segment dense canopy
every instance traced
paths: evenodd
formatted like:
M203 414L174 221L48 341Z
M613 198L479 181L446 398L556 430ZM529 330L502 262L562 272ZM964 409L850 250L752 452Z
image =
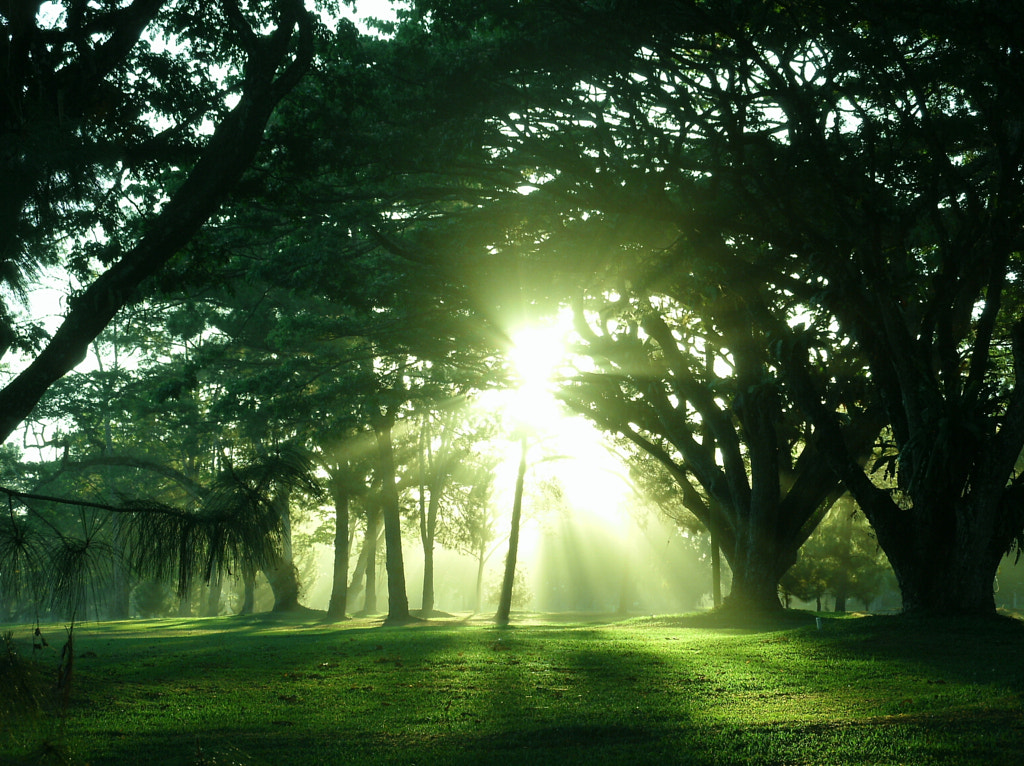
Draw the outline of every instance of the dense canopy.
M0 432L7 437L32 424L46 435L35 464L13 454L2 483L27 504L0 526L0 555L44 571L44 532L72 527L67 514L29 495L89 500L119 521L79 539L122 562L122 594L133 579L177 570L182 594L193 574L216 583L231 568L267 574L280 609L298 607L297 531L327 513L316 534L334 546L332 614L344 618L350 593L374 611L377 544L382 538L391 618L409 618L403 543L412 526L423 550L423 610L434 611L435 546L469 551L481 572L501 539L490 514L498 423L481 392L516 386L507 356L517 328L571 317L555 396L605 434L634 478L688 535L706 534L731 571L730 609L780 610L786 575L831 505L848 492L893 568L905 611L993 613L996 569L1024 536L1024 486L1017 469L1024 446L1024 326L1020 298L1024 220L1024 9L999 0L751 2L412 2L372 35L294 0L133 2L6 3L0 10L0 196L0 351L22 356L2 373ZM51 332L25 314L30 294L52 273L76 284L60 326ZM100 368L65 378L93 348ZM522 444L517 510L524 490L526 435ZM517 516L505 561L516 563ZM128 468L148 476L127 489ZM556 488L536 504L558 506ZM109 575L91 563L78 572Z

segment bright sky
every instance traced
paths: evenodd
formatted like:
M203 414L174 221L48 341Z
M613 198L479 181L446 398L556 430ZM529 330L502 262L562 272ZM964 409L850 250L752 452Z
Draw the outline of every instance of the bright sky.
M528 481L549 476L559 479L573 512L586 514L614 528L621 527L626 522L624 506L633 492L625 476L626 469L606 446L605 436L587 419L567 412L556 399L553 392L558 377L570 362L566 344L572 333L571 313L564 312L550 322L522 328L512 333L513 345L507 356L521 382L516 390L501 393L511 421L510 430L516 427L515 421L523 422L532 432ZM517 444L512 444L502 472L514 477L519 457Z

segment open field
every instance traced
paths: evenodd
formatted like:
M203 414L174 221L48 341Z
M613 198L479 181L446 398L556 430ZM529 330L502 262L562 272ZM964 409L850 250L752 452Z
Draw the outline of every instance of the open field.
M799 614L786 623L742 629L721 629L705 618L644 618L621 622L556 624L537 620L502 630L483 622L436 622L384 629L377 621L351 621L336 625L259 616L92 624L76 627L74 685L63 725L53 713L1 722L0 763L31 763L24 750L45 738L66 748L78 764L129 764L535 764L1018 764L1024 747L1024 623L1014 620L929 622L892 618L826 619L818 632L812 615ZM14 643L22 657L33 664L29 628L14 628ZM49 674L60 648L43 650L35 661ZM64 642L63 628L43 629L52 646Z

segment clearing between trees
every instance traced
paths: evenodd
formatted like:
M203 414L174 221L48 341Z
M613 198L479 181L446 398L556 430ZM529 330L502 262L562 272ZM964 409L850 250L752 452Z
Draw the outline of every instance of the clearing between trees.
M936 621L903 617L824 618L818 630L813 613L797 613L773 624L725 628L708 616L636 618L617 622L551 622L542 616L504 629L474 617L383 628L377 618L335 624L276 616L95 623L75 627L73 676L68 697L55 704L50 691L65 632L55 625L41 630L50 645L33 650L32 627L15 627L7 639L12 667L37 675L44 698L4 709L0 763L181 764L463 764L488 763L631 764L646 763L735 764L1017 764L1024 735L1024 624L1017 618Z

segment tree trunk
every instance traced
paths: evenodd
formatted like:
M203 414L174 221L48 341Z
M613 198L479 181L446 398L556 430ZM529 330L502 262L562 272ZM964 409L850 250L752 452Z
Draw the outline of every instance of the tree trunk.
M346 490L342 477L335 477L330 485L336 516L336 531L335 535L332 591L327 613L328 618L335 620L342 620L346 619L348 585L349 551L349 494Z
M925 614L995 614L994 582L997 570L1009 538L1003 531L996 532L998 511L991 508L972 508L971 501L978 502L976 498L961 499L950 502L936 492L918 498L911 509L894 514L882 504L889 498L878 495L876 505L857 499L875 531L879 545L885 551L896 577L902 596L904 613Z
M516 569L520 528L525 475L527 468L527 453L528 445L527 436L525 432L521 437L521 452L516 482L508 551L505 566L500 599L495 619L496 624L504 626L509 624L513 590L514 578Z
M424 560L424 567L422 593L422 615L427 618L433 613L435 604L434 583L434 545L436 534L436 525L441 493L438 489L437 482L433 482L430 491L430 498L427 509L426 516L421 525L421 538Z
M354 603L357 598L364 592L364 588L366 575L366 563L368 551L368 543L366 537L367 532L364 532L363 542L360 546L360 551L348 585L347 599L349 603Z
M474 613L479 613L482 607L483 587L483 580L486 557L484 550L482 548L477 557L477 568L475 588L474 609Z
M223 574L219 573L215 573L209 585L207 597L203 606L203 616L213 617L219 614L223 580Z
M362 552L360 558L359 566L363 567L362 571L364 586L364 596L361 614L374 614L378 613L376 581L378 544L381 536L381 512L379 508L372 508L367 511L367 528Z
M995 614L994 582L1000 559L993 556L965 557L963 553L955 549L950 551L936 551L933 555L920 557L890 555L890 562L896 575L902 596L904 613L929 614Z
M723 602L723 609L734 612L771 614L782 610L782 606L778 593L779 581L781 577L774 566L764 568L748 566L733 570L732 588L729 595Z
M251 573L247 573L243 575L243 602L239 614L244 615L250 615L254 613L255 603L255 572Z
M778 592L780 579L796 561L800 544L793 538L780 540L774 524L755 525L752 521L742 533L736 535L733 552L725 551L732 574L732 584L730 593L723 603L723 609L733 612L770 614L783 610ZM751 513L752 520L758 518L757 514Z
M717 534L714 530L714 525L712 525L711 534L711 552L713 605L716 609L721 607L722 603L721 570L721 549Z
M271 611L276 612L286 612L298 610L300 606L298 598L300 589L296 570L293 564L286 562L282 559L277 565L264 571L274 596L274 604Z
M300 608L299 599L300 585L298 579L298 573L293 561L291 534L289 493L285 492L274 498L274 502L277 506L281 515L283 536L282 541L282 554L276 565L264 571L274 595L273 612L284 612L295 611Z
M433 614L434 608L434 547L432 542L423 541L424 567L421 613L424 618L429 617Z
M401 516L396 483L396 476L392 438L393 416L383 416L375 425L381 483L382 512L385 530L386 568L388 579L388 610L387 623L404 623L410 621L410 616L406 588L402 544Z

